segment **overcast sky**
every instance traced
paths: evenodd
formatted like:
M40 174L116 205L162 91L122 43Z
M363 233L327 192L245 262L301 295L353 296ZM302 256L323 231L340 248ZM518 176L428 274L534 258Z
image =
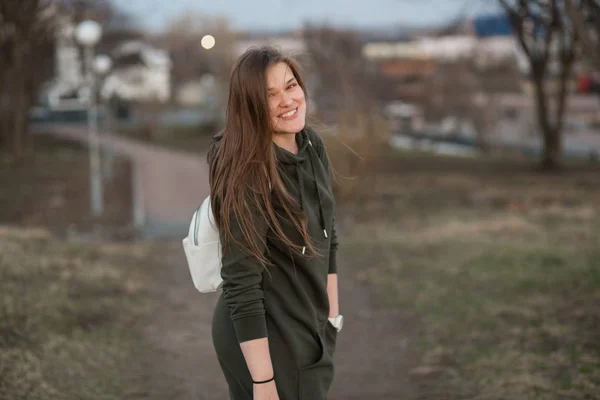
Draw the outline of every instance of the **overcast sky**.
M350 26L362 28L379 28L396 27L404 25L415 26L441 23L463 13L470 15L487 10L497 0L304 0L300 1L278 0L112 0L122 9L127 12L143 26L152 30L161 30L168 20L189 11L228 17L234 28L267 30L276 29L292 29L299 26L305 21L320 22L327 22L337 25Z

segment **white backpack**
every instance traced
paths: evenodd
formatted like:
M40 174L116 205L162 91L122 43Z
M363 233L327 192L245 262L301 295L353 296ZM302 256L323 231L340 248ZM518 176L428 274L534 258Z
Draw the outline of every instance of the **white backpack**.
M193 215L189 229L188 236L183 239L183 246L194 285L199 292L204 293L214 292L222 286L221 270L221 247L219 236L211 206L210 197L209 195Z
M187 237L183 239L183 246L194 285L199 292L206 293L217 291L222 285L221 269L222 265L222 252L220 240L211 205L210 196L208 196L192 216ZM269 181L269 189L272 190L271 185Z

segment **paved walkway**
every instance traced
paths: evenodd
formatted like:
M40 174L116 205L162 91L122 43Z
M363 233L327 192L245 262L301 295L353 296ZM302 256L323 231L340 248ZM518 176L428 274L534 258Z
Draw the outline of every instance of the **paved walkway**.
M186 233L191 215L209 193L208 182L208 168L204 155L195 155L117 136L103 131L100 135L100 147L112 153L127 157L132 162L133 174L132 179L134 198L134 213L137 225L143 225L145 233L153 234L166 233L177 236ZM44 125L36 128L37 132L48 133L61 138L87 144L88 138L85 127L68 125Z

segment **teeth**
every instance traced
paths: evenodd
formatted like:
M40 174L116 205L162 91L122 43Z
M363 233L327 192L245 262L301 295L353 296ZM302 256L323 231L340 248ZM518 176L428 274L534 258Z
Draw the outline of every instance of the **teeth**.
M293 115L297 112L297 109L295 109L287 113L283 114L282 115L283 118L285 118L289 117Z

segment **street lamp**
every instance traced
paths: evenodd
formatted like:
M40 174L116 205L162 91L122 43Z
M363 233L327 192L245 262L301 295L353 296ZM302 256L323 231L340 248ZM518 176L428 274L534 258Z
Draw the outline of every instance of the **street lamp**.
M110 57L106 55L102 54L101 55L97 55L94 60L94 70L99 76L103 76L106 75L111 68L112 66L112 61Z
M112 125L112 115L110 107L107 103L107 100L102 92L102 86L108 73L112 67L112 60L108 55L100 54L95 57L94 62L94 70L99 81L97 85L99 94L98 97L100 101L99 107L102 111L102 130L109 131ZM102 163L102 174L103 182L105 182L112 178L112 168L113 156L111 152L105 149L101 153Z
M208 50L213 48L214 47L216 42L214 36L207 34L209 35L204 35L201 40L201 45L203 48Z
M88 104L88 140L90 167L90 195L92 215L97 216L103 214L103 190L101 177L98 130L98 114L96 100L94 61L94 47L100 39L102 34L102 28L96 21L87 20L80 23L77 27L75 33L76 40L84 47L84 62L89 93Z

